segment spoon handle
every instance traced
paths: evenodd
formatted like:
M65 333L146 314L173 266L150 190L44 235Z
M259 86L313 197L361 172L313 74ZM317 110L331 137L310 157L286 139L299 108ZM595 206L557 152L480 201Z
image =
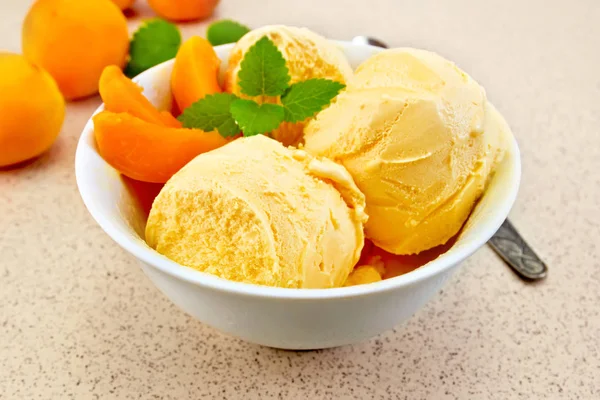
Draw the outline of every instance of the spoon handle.
M507 218L493 237L488 242L490 245L511 268L520 276L528 280L536 280L544 278L547 274L547 266L524 240Z

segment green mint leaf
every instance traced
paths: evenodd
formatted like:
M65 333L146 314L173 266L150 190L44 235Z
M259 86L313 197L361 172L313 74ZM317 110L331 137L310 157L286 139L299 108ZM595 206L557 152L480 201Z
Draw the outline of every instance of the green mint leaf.
M285 121L292 122L302 121L313 116L327 106L330 102L345 86L345 85L335 81L327 79L309 79L309 80L298 82L289 87L281 98L285 113L284 117Z
M161 19L153 19L144 22L133 35L131 40L129 53L130 59L125 69L126 76L132 77L156 65L175 57L180 46L181 42L181 35L177 26Z
M275 45L268 37L264 36L253 45L246 53L241 63L241 67L238 75L241 92L249 96L277 96L283 94L289 86L290 76L284 57Z
M210 24L207 30L207 38L211 45L215 46L230 43L234 43L251 30L249 28L239 23L232 20L221 20Z
M231 114L230 109L233 102L237 100L237 96L229 93L215 93L217 94L208 95L194 103L183 111L183 112L178 118L186 128L196 128L201 129L207 132L217 130L221 136L226 137L234 136L241 131Z
M260 105L251 100L247 100L237 99L231 103L231 113L236 122L240 126L244 136L251 136L270 132L279 127L280 123L284 120L284 110L282 106L275 104L271 104L265 103Z

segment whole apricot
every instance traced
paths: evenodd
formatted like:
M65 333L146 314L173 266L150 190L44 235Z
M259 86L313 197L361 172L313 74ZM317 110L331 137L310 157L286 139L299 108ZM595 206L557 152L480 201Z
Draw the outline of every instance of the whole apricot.
M220 0L148 0L148 3L155 12L162 17L174 21L186 21L202 19L209 17Z
M44 68L53 76L65 98L70 100L94 94L98 91L98 81L104 67L113 64L123 68L128 54L129 38L126 19L119 8L111 0L38 0L33 4L24 21L22 33L22 44L24 56L32 62Z
M50 75L41 68L30 63L23 56L5 52L0 53L0 167L18 163L37 156L50 148L60 131L65 115L65 103L57 85Z
M131 8L135 0L112 0L112 2L116 4L121 10L125 10Z

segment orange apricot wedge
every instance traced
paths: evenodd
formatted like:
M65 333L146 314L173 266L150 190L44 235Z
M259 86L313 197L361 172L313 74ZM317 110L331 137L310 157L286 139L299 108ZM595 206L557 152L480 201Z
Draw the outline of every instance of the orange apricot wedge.
M205 39L198 36L193 36L181 45L176 56L171 77L171 87L173 95L180 111L182 111L198 100L209 94L218 93L222 91L218 82L218 76L220 65L220 61L215 52L211 44Z
M172 115L166 111L158 111L142 93L142 88L127 77L123 73L119 67L113 65L105 68L103 71L99 81L99 91L106 110L117 113L128 113L147 122L159 125L178 128L181 127L181 123Z
M95 138L100 155L112 166L124 175L140 181L158 183L164 183L180 169L199 154L221 147L229 141L215 132L205 132L199 129L175 128L150 123L127 113L116 113L108 111L102 111L93 117Z

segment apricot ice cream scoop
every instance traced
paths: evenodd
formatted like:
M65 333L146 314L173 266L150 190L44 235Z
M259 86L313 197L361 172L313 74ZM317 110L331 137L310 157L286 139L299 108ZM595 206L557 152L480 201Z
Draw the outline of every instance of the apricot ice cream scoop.
M315 158L303 151L284 147L279 142L262 135L235 140L219 149L198 156L172 177L166 184L153 203L146 229L146 240L148 245L167 257L183 265L234 281L289 288L326 288L342 286L358 260L364 243L363 224L366 220L364 197L344 168L328 160Z
M238 82L238 74L241 68L241 62L246 52L260 39L266 35L278 48L286 61L290 76L290 84L315 78L329 79L345 84L352 75L352 69L343 53L334 43L307 29L303 28L274 25L256 29L248 33L240 39L231 51L228 67L225 76L225 90L243 97ZM306 120L302 122L294 123L283 122L279 128L272 132L272 136L286 145L295 145L301 140ZM253 100L260 102L277 103L279 98L264 96Z
M341 164L350 172L359 188L365 195L369 220L366 225L366 236L378 246L393 254L414 254L445 243L459 231L484 189L495 164L503 156L504 136L509 130L504 120L487 101L484 89L454 64L438 55L424 50L404 48L384 51L372 57L359 66L344 92L339 95L335 103L320 113L305 129L305 149L318 156L327 157Z

